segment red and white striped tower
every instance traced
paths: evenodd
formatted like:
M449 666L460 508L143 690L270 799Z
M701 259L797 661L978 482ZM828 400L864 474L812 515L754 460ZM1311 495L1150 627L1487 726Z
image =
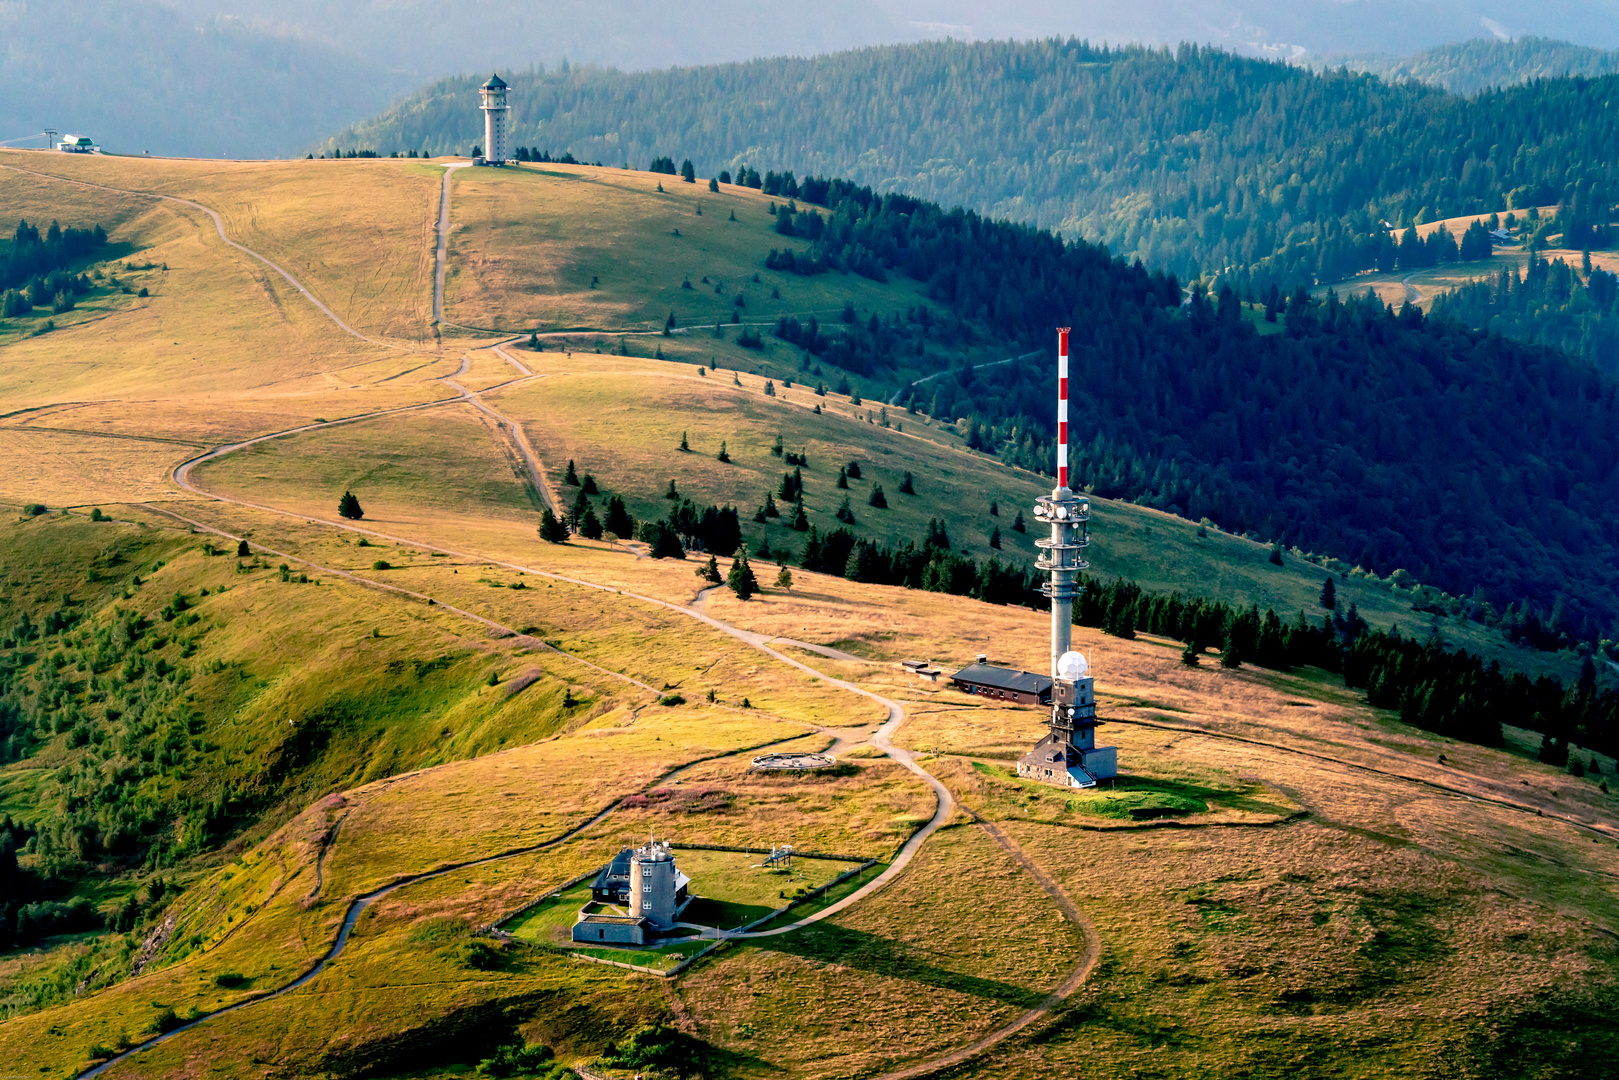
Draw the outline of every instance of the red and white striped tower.
M1068 388L1069 366L1069 338L1070 328L1058 328L1058 350L1057 485L1058 489L1068 488Z
M1088 544L1088 499L1069 490L1068 430L1069 328L1059 328L1058 333L1058 390L1057 485L1051 495L1040 497L1034 510L1036 518L1051 525L1051 537L1035 540L1044 553L1037 559L1037 566L1049 572L1050 578L1042 591L1051 599L1051 671L1054 679L1059 677L1058 661L1071 648L1072 601L1075 595L1078 573L1089 566L1082 556Z

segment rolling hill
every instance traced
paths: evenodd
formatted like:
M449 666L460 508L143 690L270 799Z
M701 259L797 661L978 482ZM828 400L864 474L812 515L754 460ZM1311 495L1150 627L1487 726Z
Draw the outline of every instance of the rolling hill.
M1542 79L1574 77L1595 78L1619 73L1619 50L1590 47L1542 37L1527 36L1508 39L1480 37L1424 49L1406 57L1386 54L1311 57L1311 64L1318 69L1339 66L1372 73L1389 80L1412 79L1456 94L1467 95Z
M1253 289L1340 280L1377 265L1386 229L1446 217L1584 199L1605 210L1617 202L1608 151L1615 139L1609 80L1548 80L1465 98L1427 87L1338 70L1321 73L1208 48L1107 48L1070 38L1023 42L937 42L636 74L589 67L512 73L512 142L554 155L641 168L660 156L692 160L702 173L818 174L1055 230L1186 279L1217 279ZM433 83L379 116L336 134L319 148L466 153L482 134L472 103L482 74Z
M0 153L7 202L30 219L107 230L108 247L71 266L87 280L82 304L8 319L0 360L0 496L17 514L2 525L0 868L11 947L0 953L0 1058L43 1076L263 1075L413 1077L590 1066L617 1079L654 1066L718 1078L891 1076L915 1069L1022 1077L1081 1071L1343 1072L1579 1070L1614 1053L1618 837L1609 750L1508 725L1492 749L1409 725L1324 668L1190 665L1179 640L1077 626L1127 778L1108 791L1064 792L1018 781L1008 766L1040 732L1040 712L962 694L900 668L905 658L1042 665L1048 620L1028 608L803 569L745 601L700 579L703 556L653 558L646 538L538 538L541 506L573 503L567 460L643 522L673 511L662 490L751 509L799 453L809 531L743 517L748 546L802 546L842 525L892 544L942 521L957 555L1025 561L1033 548L1006 522L1050 481L970 446L974 429L880 400L962 354L949 303L897 266L872 276L764 268L787 203L748 189L576 165L453 173L443 323L432 322L437 216L447 162L376 160L222 163L90 158ZM1326 574L1375 627L1423 625L1539 674L1551 664L1469 620L1413 608L1436 594L1285 551L1139 505L1095 498L1098 576L1320 618ZM570 924L573 891L622 846L652 833L678 843L713 920L770 918L771 936L610 951L572 948L525 929ZM774 331L820 314L831 335L847 310L913 350L901 369L845 370ZM1075 248L1053 265L1116 281L1121 314L1163 307L1146 274ZM845 858L854 875L824 895L809 868L775 876L757 863L779 843ZM761 748L832 751L839 767L817 775L764 775L749 766ZM981 372L1011 350L1004 334L967 345ZM853 461L853 524L835 517ZM888 509L859 499L874 481L888 489ZM1255 340L1316 339L1295 324ZM338 516L343 491L357 495L363 517ZM980 222L985 260L1005 235Z

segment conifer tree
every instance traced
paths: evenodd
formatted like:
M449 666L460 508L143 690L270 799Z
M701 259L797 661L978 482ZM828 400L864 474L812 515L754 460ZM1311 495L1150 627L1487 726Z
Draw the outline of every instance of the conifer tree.
M587 495L599 495L599 490L595 481L592 475L587 473L583 476L582 492Z
M683 430L679 448L679 450L686 452L690 452L690 449L687 436L687 432Z
M349 520L359 520L364 517L364 513L357 499L351 492L346 490L340 500L339 509L340 516Z
M770 451L774 456L781 457L784 451L784 446L782 436L778 433Z
M635 523L628 513L623 501L618 495L610 497L607 504L606 517L603 523L605 530L621 539L629 539L634 535Z
M670 500L678 500L680 497L677 491L675 479L671 478L668 483L668 487L663 498Z
M556 516L550 508L546 507L542 512L542 519L539 531L542 539L555 544L565 543L568 539L570 534L567 524Z
M1002 546L1001 534L997 525L992 530L989 542L991 548L999 550Z
M1027 528L1020 509L1016 516L1012 527L1013 531L1020 533L1026 533Z
M998 517L999 515L998 501L992 500L989 510L990 516L994 517Z
M604 533L603 525L591 509L587 508L581 517L579 523L579 531L582 536L594 540L600 540Z
M780 512L774 500L772 493L767 490L764 512L767 517L779 517Z
M1329 610L1335 610L1337 604L1335 584L1333 578L1329 576L1323 583L1319 599L1320 606Z
M250 549L248 543L244 538L237 544L237 558L244 558L250 556Z
M731 459L728 453L727 445L726 441L722 440L722 444L717 456L717 460L723 463L730 463Z
M1239 669L1242 663L1242 658L1235 625L1227 626L1225 639L1220 658L1220 666L1227 669Z
M745 550L740 548L736 552L734 561L727 575L727 583L735 595L740 599L746 601L759 591L758 583L749 563Z
M835 517L839 520L847 524L852 524L856 521L854 515L850 506L849 497L845 495L838 509L835 513Z
M580 481L576 472L575 463L573 459L569 459L564 480L565 485L578 486Z
M1191 667L1195 667L1199 665L1201 651L1198 647L1195 642L1188 641L1181 655L1181 663L1186 666Z
M845 469L840 466L836 487L839 489L848 489L848 477Z
M785 590L790 590L792 586L793 582L792 574L784 563L780 568L775 581L775 587Z
M795 515L793 519L791 527L796 531L804 532L808 530L810 526L801 501L796 504Z
M900 493L913 495L916 494L911 473L907 470L903 475L900 485L898 489Z
M722 580L715 556L711 555L706 564L702 564L695 572L697 576L714 584L719 584Z
M884 493L880 484L873 482L872 489L868 501L869 505L878 508L887 508L888 504Z

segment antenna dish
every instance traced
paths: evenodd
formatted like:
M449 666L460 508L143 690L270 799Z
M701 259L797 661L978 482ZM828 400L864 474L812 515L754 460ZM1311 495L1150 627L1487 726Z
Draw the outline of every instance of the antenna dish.
M1057 666L1057 673L1060 678L1072 681L1085 677L1089 669L1089 665L1084 655L1076 651L1070 651L1065 653L1059 658Z

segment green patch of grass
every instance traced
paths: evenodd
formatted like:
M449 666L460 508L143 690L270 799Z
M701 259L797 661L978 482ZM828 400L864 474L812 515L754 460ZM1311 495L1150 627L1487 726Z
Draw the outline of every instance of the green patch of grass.
M1206 812L1210 808L1206 799L1213 794L1206 788L1174 781L1128 776L1120 776L1111 787L1073 791L1020 778L1008 767L974 760L973 767L979 773L1009 784L1014 784L1033 795L1057 795L1063 799L1069 811L1099 817L1122 820L1139 820Z

